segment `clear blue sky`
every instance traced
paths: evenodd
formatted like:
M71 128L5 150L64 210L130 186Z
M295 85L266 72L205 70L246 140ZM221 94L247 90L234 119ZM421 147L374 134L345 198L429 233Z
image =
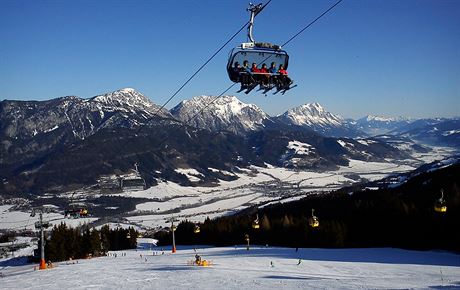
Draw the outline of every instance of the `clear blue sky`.
M73 1L17 0L0 0L0 99L42 100L71 95L87 98L126 87L132 87L146 95L155 103L163 104L204 61L248 20L247 7L249 0L166 1L107 1L77 0ZM460 116L460 0L344 0L339 6L285 47L290 54L289 73L299 86L285 95L238 94L229 92L245 102L256 104L271 115L279 114L290 108L309 102L318 102L331 112L347 117L358 118L368 114L417 117ZM255 40L282 43L333 4L336 0L273 0L257 18L254 32ZM231 47L247 39L244 31L200 73L167 107L172 107L182 100L198 95L217 95L230 85L225 69L228 53Z

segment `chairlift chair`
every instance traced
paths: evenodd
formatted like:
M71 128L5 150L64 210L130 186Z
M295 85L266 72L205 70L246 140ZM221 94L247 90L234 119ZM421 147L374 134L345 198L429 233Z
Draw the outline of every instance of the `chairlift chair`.
M310 218L309 219L309 225L313 228L319 227L319 221L318 216L317 218L314 214L314 209L312 209L312 214Z
M230 52L227 64L227 71L230 81L237 83L241 83L241 87L240 91L246 90L245 94L248 93L258 85L260 85L260 90L264 90L264 94L276 87L278 92L281 91L285 92L291 88L290 84L281 84L279 77L271 75L267 77L268 85L264 85L261 81L257 79L257 74L254 74L240 70L235 70L235 64L237 63L241 65L246 61L250 64L255 63L259 66L266 64L268 68L274 62L277 69L281 64L287 70L289 63L289 56L286 51L282 50L281 46L265 42L255 42L253 35L254 18L266 5L260 4L257 5L251 4L247 11L251 12L247 35L250 42L244 43L232 49Z
M441 197L437 200L436 200L434 205L434 209L436 212L443 213L447 212L447 207L446 202L444 198L444 194L442 189L441 191Z
M252 224L252 228L254 229L258 229L260 228L258 214L256 218L253 222Z

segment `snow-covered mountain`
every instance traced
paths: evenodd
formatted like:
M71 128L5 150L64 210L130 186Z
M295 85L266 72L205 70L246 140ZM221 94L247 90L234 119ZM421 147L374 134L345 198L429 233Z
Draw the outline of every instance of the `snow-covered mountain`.
M166 117L170 117L166 109L162 109L148 98L141 93L132 88L126 88L102 95L96 96L86 101L88 103L92 103L101 108L109 110L116 108L122 111L129 112L133 112L140 113L138 112L143 111L150 116L157 113L161 115Z
M340 116L327 111L318 103L308 103L289 110L283 114L276 117L278 121L288 124L296 125L308 128L313 130L326 136L339 137L351 137L364 136L365 134L356 129L353 124L345 120Z
M460 119L439 119L426 119L417 121L417 126L410 124L404 128L407 130L399 130L402 131L399 135L413 139L421 142L435 145L450 146L460 148Z
M15 168L23 166L29 167L35 167L38 158L43 158L49 154L66 146L87 138L104 129L123 128L132 128L144 125L158 123L160 119L170 122L176 122L167 110L160 110L160 107L152 102L146 97L133 89L122 89L117 91L87 99L83 99L75 96L69 96L43 101L15 101L5 100L0 102L0 164L4 172L14 170L9 173L15 175Z
M74 137L82 139L102 128L117 126L130 127L148 122L154 116L165 118L173 118L165 108L160 111L160 107L152 102L145 96L130 87L88 99L84 99L74 96L61 97L47 101L11 101L5 100L0 103L0 119L2 123L0 130L0 136L7 138L15 138L26 139L42 134L48 134L53 131L62 131L70 128Z
M31 191L40 192L55 187L61 188L78 184L94 184L101 175L127 172L137 162L142 165L147 183L154 184L157 177L187 185L198 183L211 184L219 178L227 178L207 169L210 168L229 171L236 166L241 167L253 165L263 166L266 162L275 166L319 170L334 169L341 165L347 165L350 159L369 161L380 161L384 159L403 159L409 157L381 141L358 142L345 137L338 140L327 136L342 130L337 136L347 136L344 132L347 123L339 117L327 112L318 104L310 104L291 110L285 114L286 122L270 117L255 105L244 103L232 96L219 97L203 96L182 102L169 112L152 103L148 98L132 89L124 89L88 99L66 97L45 101L0 101L0 179L7 181L0 185L0 190L11 192ZM196 169L195 176L200 176L197 181L190 181L178 169ZM150 172L159 172L154 178ZM197 130L188 126L207 129Z
M384 134L397 129L403 126L405 126L412 122L410 119L403 117L391 118L393 117L386 117L380 116L368 115L355 121L358 129L365 132L370 135L375 135Z
M189 125L196 127L213 131L229 131L238 134L244 134L250 131L258 130L263 128L264 124L270 117L262 110L254 104L247 104L242 102L234 96L224 96L220 97L208 96L198 96L191 99L182 101L170 111L173 116Z

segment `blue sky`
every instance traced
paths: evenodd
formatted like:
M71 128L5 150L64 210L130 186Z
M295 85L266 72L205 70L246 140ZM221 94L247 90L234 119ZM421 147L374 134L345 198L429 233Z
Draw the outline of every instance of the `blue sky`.
M166 1L90 1L0 0L0 99L31 100L42 100L71 95L87 98L126 87L132 87L146 95L155 103L163 104L203 62L248 20L248 0ZM235 95L243 101L256 104L271 115L279 114L290 108L309 102L319 102L329 111L347 117L358 118L368 114L389 116L430 117L440 116L447 117L460 116L460 0L344 0L341 4L285 47L290 55L289 73L299 86L285 95L237 94L236 89L228 93ZM254 34L256 40L282 44L336 1L326 0L273 0L256 19ZM188 85L168 104L168 109L183 100L198 95L217 95L230 85L225 69L228 51L247 39L243 31Z

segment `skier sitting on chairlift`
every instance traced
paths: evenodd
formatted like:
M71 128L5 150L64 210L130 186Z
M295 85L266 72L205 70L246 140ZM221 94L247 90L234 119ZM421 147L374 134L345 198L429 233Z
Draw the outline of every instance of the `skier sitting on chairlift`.
M283 65L281 64L278 71L279 75L278 80L279 78L279 85L281 89L287 89L293 83L291 79L288 77L288 73L287 70L285 70Z

